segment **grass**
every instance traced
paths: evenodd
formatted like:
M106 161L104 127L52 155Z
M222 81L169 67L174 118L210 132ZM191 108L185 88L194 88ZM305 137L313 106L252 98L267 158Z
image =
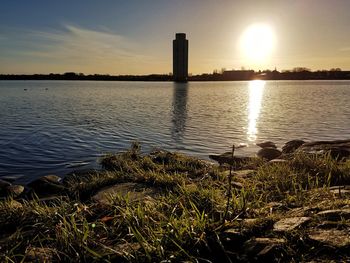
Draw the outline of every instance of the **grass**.
M233 174L233 181L242 183L242 188L228 187L225 168L177 153L158 151L142 156L139 144L135 143L130 150L121 153L106 155L101 161L104 171L66 176L64 183L68 190L67 195L48 202L41 201L38 197L31 200L18 200L8 199L0 202L0 262L20 262L34 260L50 262L90 262L94 261L109 262L177 262L181 261L200 262L220 262L249 261L242 246L243 242L253 237L262 236L272 237L276 235L271 230L274 222L285 215L292 208L309 206L318 211L350 205L349 199L345 197L338 197L327 190L330 185L348 183L350 178L350 162L337 162L328 155L318 156L298 154L286 162L269 164L255 161L247 166L255 168L255 176L247 178L236 178ZM157 190L157 196L136 201L131 199L129 195L113 195L108 204L98 204L90 198L102 188L110 185L129 182L145 185ZM299 261L310 258L313 244L304 241L301 246L299 238L304 237L304 233L298 232L284 237L289 243L276 259ZM240 233L238 245L234 240L228 241L224 234L227 229L237 229ZM271 202L280 203L279 207L271 209ZM338 224L346 227L350 222L344 220ZM256 218L247 225L244 219ZM348 258L347 251L340 255ZM310 223L317 226L317 220Z

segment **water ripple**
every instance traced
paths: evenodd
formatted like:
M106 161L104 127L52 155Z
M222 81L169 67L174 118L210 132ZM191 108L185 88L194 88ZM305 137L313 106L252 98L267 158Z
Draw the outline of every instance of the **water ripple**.
M62 176L76 169L98 168L98 158L107 152L116 152L129 147L130 143L135 140L141 141L145 152L157 147L184 152L191 155L207 159L209 154L225 152L231 149L232 144L246 143L248 147L237 150L237 154L250 155L256 151L255 141L272 140L280 146L289 139L304 139L308 140L348 138L350 111L348 104L350 97L350 81L327 82L295 81L271 81L264 83L264 88L256 87L248 82L216 82L179 84L169 83L116 82L14 81L1 81L0 88L0 177L16 179L21 182L28 182L36 177L52 173Z

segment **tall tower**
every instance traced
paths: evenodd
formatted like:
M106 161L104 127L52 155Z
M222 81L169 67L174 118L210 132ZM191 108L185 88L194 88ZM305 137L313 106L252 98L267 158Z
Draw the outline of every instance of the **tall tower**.
M186 34L184 33L176 33L176 38L173 42L173 75L174 81L179 82L187 82L188 76L188 41L186 38Z

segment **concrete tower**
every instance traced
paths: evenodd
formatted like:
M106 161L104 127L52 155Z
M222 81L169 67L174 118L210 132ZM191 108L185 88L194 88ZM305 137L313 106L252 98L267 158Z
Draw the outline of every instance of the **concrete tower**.
M186 38L186 34L184 33L176 33L176 38L173 42L173 75L174 81L179 82L187 82L188 76L188 41Z

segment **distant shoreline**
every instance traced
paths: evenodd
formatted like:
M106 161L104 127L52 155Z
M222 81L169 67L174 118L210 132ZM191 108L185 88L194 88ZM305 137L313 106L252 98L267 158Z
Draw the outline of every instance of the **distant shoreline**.
M255 72L254 70L235 70L223 71L220 73L215 72L211 74L207 74L193 75L188 77L188 81L238 81L261 80L350 80L350 71L343 71L339 69L326 71L327 70L317 71L311 71L304 69L298 69L298 68L291 71L284 71L280 72L276 70L271 71L269 70ZM173 81L173 76L169 74L132 75L107 75L97 74L85 75L82 73L69 72L62 74L52 74L54 73L47 74L0 74L0 80L73 80L84 81L88 80L97 81L148 81L169 82Z

